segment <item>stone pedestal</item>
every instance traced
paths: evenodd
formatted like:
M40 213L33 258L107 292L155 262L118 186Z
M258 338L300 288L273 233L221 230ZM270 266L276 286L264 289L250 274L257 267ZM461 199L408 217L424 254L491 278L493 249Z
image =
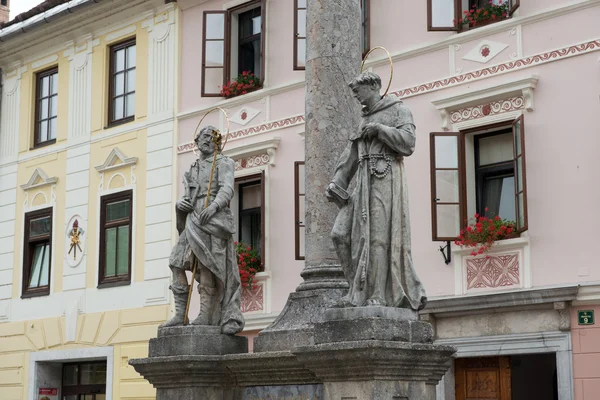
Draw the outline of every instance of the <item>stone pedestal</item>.
M149 348L149 358L130 360L130 364L157 389L157 400L192 399L223 400L232 400L240 398L239 390L222 360L225 354L248 353L248 342L246 337L226 335L220 333L220 327L206 326L176 326L178 327L159 328L157 338L150 339Z

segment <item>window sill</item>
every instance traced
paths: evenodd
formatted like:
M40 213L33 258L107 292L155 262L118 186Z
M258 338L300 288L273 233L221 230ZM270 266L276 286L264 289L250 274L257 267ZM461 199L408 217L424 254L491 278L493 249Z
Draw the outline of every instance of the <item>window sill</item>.
M497 241L494 244L489 250L488 255L496 254L505 251L523 247L529 244L529 238L526 231L518 237L509 239L505 239ZM470 255L473 250L473 247L468 247L462 248L459 246L454 245L452 249L453 255L471 256ZM485 254L476 257L485 257Z
M49 296L49 289L46 289L42 291L29 291L22 294L21 297L22 299L38 297Z
M246 93L227 97L228 96L219 96L222 97L226 100L227 100L231 99L248 95L248 94L262 90L264 88L262 86L253 88L247 90Z
M47 141L35 144L34 145L34 146L29 149L31 150L35 150L39 148L41 148L52 145L56 143L56 139L52 139Z
M131 284L130 280L128 279L129 280L117 281L111 281L107 282L99 283L97 287L99 289L115 287L127 286Z
M511 18L509 17L507 18L506 18L495 20L490 19L488 20L478 22L474 25L470 26L471 25L462 25L464 26L458 29L460 29L458 33L469 31L486 26L491 25L508 20Z
M128 123L132 122L135 120L135 116L131 116L133 117L129 117L114 121L111 122L107 124L104 128L105 129L109 129Z

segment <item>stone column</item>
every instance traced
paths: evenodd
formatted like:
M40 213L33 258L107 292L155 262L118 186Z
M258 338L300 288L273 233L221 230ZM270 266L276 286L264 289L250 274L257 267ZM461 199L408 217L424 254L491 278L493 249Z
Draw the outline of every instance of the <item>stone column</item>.
M322 321L323 310L344 294L348 287L334 249L330 234L338 208L323 195L327 186L331 180L337 160L348 142L349 136L359 125L360 107L347 84L360 72L361 58L360 34L361 24L361 13L359 0L308 0L307 7L306 111L305 156L306 186L306 213L305 217L306 231L306 266L301 275L304 280L290 297L279 318L256 338L254 352L287 350L292 346L312 344L312 327L315 322Z

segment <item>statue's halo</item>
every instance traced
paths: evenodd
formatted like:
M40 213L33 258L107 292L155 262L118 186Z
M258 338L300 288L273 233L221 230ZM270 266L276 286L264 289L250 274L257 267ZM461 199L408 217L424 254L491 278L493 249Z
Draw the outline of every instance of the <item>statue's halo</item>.
M385 51L388 57L388 58L390 65L390 76L388 84L384 94L382 95L384 96L387 94L390 88L392 82L393 76L393 64L391 56L388 50L385 48L381 46L376 46L367 52L362 62L360 73L363 73L364 66L367 59L370 54L375 50L380 49Z
M214 111L218 110L222 112L227 122L227 132L225 135L225 139L221 146L221 154L223 150L224 149L229 137L230 131L230 121L227 114L225 110L219 107L214 107L206 112L197 125L194 132L193 139L195 140L199 132L198 131L203 121L206 117L209 114ZM196 150L197 149L193 149L193 153L197 156L198 154Z

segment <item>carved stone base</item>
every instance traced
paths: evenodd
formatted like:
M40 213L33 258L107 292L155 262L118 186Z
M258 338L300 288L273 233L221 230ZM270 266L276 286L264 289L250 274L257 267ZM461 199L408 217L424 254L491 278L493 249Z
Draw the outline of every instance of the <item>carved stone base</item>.
M243 353L248 353L248 341L246 337L221 334L219 326L198 326L188 325L186 326L178 326L158 329L158 337L150 340L149 349L149 357L189 355L217 355Z

